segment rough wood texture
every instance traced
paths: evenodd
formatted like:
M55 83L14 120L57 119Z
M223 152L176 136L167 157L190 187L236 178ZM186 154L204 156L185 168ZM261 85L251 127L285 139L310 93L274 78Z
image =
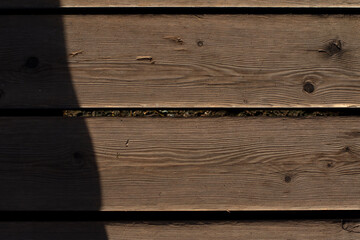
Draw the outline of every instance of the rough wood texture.
M203 15L98 15L78 16L66 15L62 19L58 16L0 16L0 23L0 59L0 108L32 108L123 107L169 108L174 107L319 107L360 107L360 31L353 31L360 25L360 16L354 15Z
M324 7L322 8L334 7L353 8L360 7L359 1L355 0L330 0L326 1L316 0L271 0L272 1L266 0L173 0L171 1L163 0L92 0L13 0L9 1L0 1L0 8L54 8L63 7L67 8L76 7L309 7L313 8Z
M37 118L0 118L0 192L4 193L0 199L0 210L124 210L129 211L232 210L360 210L360 166L359 162L360 146L360 136L359 117L334 117L307 119L251 118L154 119L134 118L91 118L87 119Z
M216 240L220 239L229 240L246 240L250 239L265 240L286 240L290 239L303 240L321 240L325 239L330 240L357 240L359 236L358 227L360 223L355 221L344 224L339 220L327 221L266 221L248 222L244 221L216 222L151 222L144 223L138 222L116 223L84 222L70 223L58 222L48 223L31 223L27 222L17 223L8 223L4 222L0 223L0 236L5 237L2 239L13 240L33 239L40 240L49 240L47 239L61 240L65 239L70 240L88 239L95 240L116 240L120 239L133 240L143 239L144 240L168 240L172 239L177 240L183 239L196 240ZM98 227L103 225L102 230Z

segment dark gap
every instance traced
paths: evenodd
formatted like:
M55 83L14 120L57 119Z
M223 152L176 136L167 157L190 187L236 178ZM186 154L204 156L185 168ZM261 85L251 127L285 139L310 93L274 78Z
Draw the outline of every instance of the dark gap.
M360 14L360 8L340 8L336 7L332 8L302 8L286 7L282 8L278 7L205 7L99 7L92 8L92 7L76 7L72 8L39 8L17 9L9 8L11 9L0 9L0 15L7 15L13 14L20 15L30 15L34 14L38 15L61 14L138 14L179 14L183 15L194 14L321 14L319 15L328 14Z
M193 108L189 109L169 108L148 108L144 109L140 108L126 109L113 109L87 108L85 109L72 109L68 110L56 109L2 109L0 112L0 117L10 117L14 116L21 117L41 116L68 117L160 117L179 118L202 117L284 117L313 117L346 116L360 116L360 109L356 108L274 108L237 108L233 109L223 108L213 108L203 109Z
M135 109L82 109L64 110L64 117L162 117L179 118L202 117L261 117L298 117L341 116L360 116L360 109L354 108L341 108L337 109L329 108L314 108L308 109L296 108L292 109L280 108L273 109L267 108L238 108L234 109L220 108L198 109L197 108L187 109L168 108L164 109L158 108L139 109L133 108Z
M335 219L360 219L360 211L242 211L228 212L224 211L197 212L119 212L81 212L58 211L42 212L19 212L0 212L0 221L119 221L117 222L126 221L225 221L248 220L312 220Z

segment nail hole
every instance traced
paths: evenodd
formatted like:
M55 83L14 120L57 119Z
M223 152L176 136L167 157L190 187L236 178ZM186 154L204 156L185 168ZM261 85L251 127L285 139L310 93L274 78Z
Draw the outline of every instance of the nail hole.
M349 152L350 150L351 149L347 146L343 148L344 153L345 152Z
M303 87L303 90L308 93L313 93L315 89L314 85L312 83L308 82L306 82Z
M36 68L39 64L39 59L36 57L32 57L28 58L25 65L27 66L25 67L32 68Z
M200 48L201 47L204 45L204 42L202 41L198 41L197 44Z
M330 168L334 167L333 166L333 163L329 162L328 164L327 162L327 167Z
M284 179L286 183L290 183L291 181L291 177L289 176L285 176L285 179Z

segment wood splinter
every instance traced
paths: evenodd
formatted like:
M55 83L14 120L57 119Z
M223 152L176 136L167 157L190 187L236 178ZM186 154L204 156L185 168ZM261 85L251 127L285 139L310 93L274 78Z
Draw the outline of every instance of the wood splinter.
M138 56L137 55L136 60L141 61L151 61L154 59L150 56Z
M163 38L168 40L173 41L179 44L183 44L184 42L180 37L176 36L166 36Z
M80 51L76 51L69 54L69 56L74 57L78 55L83 53L83 50L78 50Z

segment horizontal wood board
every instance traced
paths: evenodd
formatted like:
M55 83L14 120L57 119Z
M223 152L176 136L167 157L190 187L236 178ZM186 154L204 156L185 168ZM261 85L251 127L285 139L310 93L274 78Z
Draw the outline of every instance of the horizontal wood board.
M359 232L357 230L359 223L354 221L345 224L338 220L332 220L322 221L314 220L312 221L263 221L249 222L245 221L211 222L191 221L193 222L126 222L122 223L110 222L15 222L11 223L5 222L0 223L0 236L4 237L8 240L18 240L29 239L46 240L50 239L59 240L65 239L72 240L84 239L99 240L115 240L122 239L135 240L139 239L150 240L188 239L205 240L211 239L238 240L256 239L263 240L286 240L290 239L303 240L313 239L314 240L321 240L325 239L332 240L354 240L358 239Z
M4 193L0 199L0 210L90 210L113 211L184 211L287 210L360 210L360 183L359 140L360 134L359 117L338 117L301 119L293 118L207 118L185 119L141 118L51 118L46 117L20 118L6 117L0 119L0 192Z
M46 16L42 15L0 16L0 77L0 108L169 108L219 108L223 107L270 108L360 107L360 32L356 30L360 23L360 15L245 15L84 15Z
M335 7L350 8L356 8L360 7L360 3L355 0L332 0L326 1L314 0L316 1L306 0L299 1L293 0L231 0L174 0L170 1L162 0L150 0L152 1L144 0L12 0L10 1L2 1L0 4L0 8L59 8L96 7L172 7L225 7L223 8L232 7L250 7L254 8L261 7L271 8L276 7L281 8L285 7L306 8L331 8Z

